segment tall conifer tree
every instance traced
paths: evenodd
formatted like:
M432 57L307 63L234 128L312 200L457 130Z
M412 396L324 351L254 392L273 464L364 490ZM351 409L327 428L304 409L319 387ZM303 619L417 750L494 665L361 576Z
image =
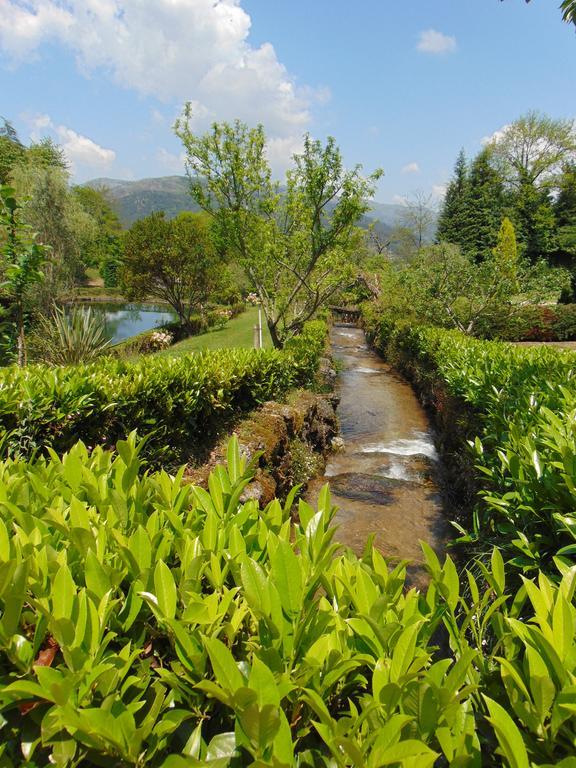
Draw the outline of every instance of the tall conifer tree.
M455 165L453 177L448 185L438 222L436 237L437 242L447 242L455 244L461 244L461 235L465 219L465 198L467 183L467 166L464 149L461 149Z
M504 214L505 205L504 182L497 170L491 164L491 151L488 147L479 153L471 164L463 204L463 224L460 242L463 251L477 262L485 260L497 243L499 230Z
M512 215L517 228L518 240L526 257L533 263L540 258L549 258L555 251L557 247L557 236L555 215L550 194L546 188L539 189L529 182L525 180L513 195L512 205L513 203Z
M559 192L554 207L554 211L556 219L558 245L561 261L571 263L576 258L576 162L572 162L565 165L559 183Z

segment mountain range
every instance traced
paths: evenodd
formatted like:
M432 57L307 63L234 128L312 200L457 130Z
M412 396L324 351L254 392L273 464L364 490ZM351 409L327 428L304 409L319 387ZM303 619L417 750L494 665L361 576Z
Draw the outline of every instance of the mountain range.
M189 179L184 176L168 176L131 181L108 178L99 178L86 182L85 186L106 191L108 197L121 221L123 227L128 228L137 220L157 211L164 211L168 217L173 217L184 211L196 211L200 209L189 194ZM386 237L400 220L405 207L398 204L385 204L372 201L370 205L370 212L365 215L360 223L367 228L371 223L382 237Z

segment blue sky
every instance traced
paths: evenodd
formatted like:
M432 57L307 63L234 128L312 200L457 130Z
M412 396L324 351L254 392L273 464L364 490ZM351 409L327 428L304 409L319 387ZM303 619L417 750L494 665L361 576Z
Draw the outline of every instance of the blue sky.
M0 0L0 114L12 121L25 141L49 134L65 147L77 181L99 176L137 178L183 172L181 147L170 129L185 100L194 101L195 129L204 131L212 120L240 118L251 123L263 122L270 137L270 160L280 174L308 130L316 137L335 136L348 164L361 163L368 172L378 166L385 170L376 198L391 203L420 190L439 198L461 146L473 156L485 138L530 109L538 109L555 117L576 118L576 31L561 21L557 0L453 0L265 0Z

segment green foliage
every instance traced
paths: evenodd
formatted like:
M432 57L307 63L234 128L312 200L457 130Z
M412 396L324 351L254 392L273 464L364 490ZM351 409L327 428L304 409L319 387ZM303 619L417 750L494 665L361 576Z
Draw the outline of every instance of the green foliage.
M563 269L550 269L543 261L533 266L518 261L512 224L506 218L497 239L497 245L478 264L456 246L445 243L423 248L407 267L396 274L381 275L388 285L381 290L383 307L390 302L386 294L390 288L407 317L413 317L418 321L453 327L468 334L475 334L480 324L489 325L493 317L497 322L514 315L523 304L557 299L563 287L569 283L569 277Z
M533 263L543 258L557 262L565 253L571 253L573 242L571 207L571 172L576 156L576 133L573 120L557 120L536 112L528 112L496 134L491 142L476 156L468 169L462 152L456 164L454 176L448 187L439 221L437 240L459 245L465 253L477 261L487 258L496 244L498 230L504 216L508 216L514 224L521 253Z
M361 560L334 544L333 511L327 487L321 492L317 512L301 500L295 516L292 493L283 507L275 500L261 511L254 501L238 501L252 474L234 439L229 443L227 468L216 467L206 490L183 484L182 474L142 473L141 445L133 434L117 445L118 454L77 444L67 455L30 462L19 460L0 463L0 699L1 758L5 765L118 766L295 766L417 768L442 764L472 768L501 765L543 768L573 754L575 645L574 570L566 573L559 587L541 577L538 585L527 581L513 601L507 600L505 567L496 549L480 583L468 573L469 599L465 597L451 558L441 565L432 551L425 548L432 583L425 594L405 590L405 563L393 569L369 546ZM441 657L433 638L442 624L450 640L450 657Z
M42 312L49 313L52 303L63 294L69 294L75 285L83 280L86 266L84 254L90 250L90 244L97 235L97 224L69 191L67 173L59 167L25 165L14 170L12 177L18 194L28 199L24 213L26 222L38 233L39 240L51 248L44 267L44 280L36 292L36 302Z
M113 209L107 194L107 190L81 186L77 186L72 188L72 193L82 208L94 221L97 229L95 237L88 243L84 250L84 260L87 265L99 267L103 278L105 287L113 288L118 286L118 274L122 253L121 225L118 217Z
M302 155L294 155L294 167L287 173L285 194L279 195L279 185L272 182L270 167L265 154L266 142L262 126L252 129L241 122L214 124L210 133L200 137L195 136L190 126L191 108L189 104L175 128L186 149L192 196L201 207L213 217L221 244L241 264L262 306L274 346L279 348L325 305L351 276L349 261L357 242L355 224L369 208L368 198L372 196L379 171L366 179L361 176L360 166L347 170L333 138L328 138L325 146L306 135Z
M436 238L438 242L447 242L459 246L464 254L474 261L479 262L489 257L497 242L498 233L504 214L504 180L500 173L491 164L492 150L486 147L474 159L468 169L463 151L459 154L452 179L448 187L439 218L439 224Z
M532 262L541 257L548 257L557 250L557 228L551 196L546 188L541 190L528 183L522 183L514 196L512 215L517 223L519 239L522 246L524 255Z
M5 185L9 184L11 171L13 167L23 161L25 154L25 149L20 141L16 132L11 123L2 117L3 125L0 129L0 184Z
M55 305L50 318L41 318L32 336L33 356L35 360L53 365L72 365L92 361L106 352L110 344L107 338L102 317L94 313L91 308L73 306L69 308L60 308Z
M463 204L465 211L464 221L459 237L456 242L460 244L464 252L476 261L482 261L490 255L492 249L496 246L499 230L504 214L504 184L502 176L491 165L492 151L488 148L484 148L472 162L467 180Z
M15 190L7 186L0 186L0 227L5 238L2 249L4 274L5 280L2 286L14 302L17 328L18 363L22 367L26 362L25 326L25 314L30 302L30 289L44 278L43 268L47 254L47 249L35 241L37 237L23 221L23 205L16 197Z
M457 332L423 327L397 327L389 321L380 324L376 316L370 323L370 333L377 343L428 392L443 393L457 401L476 431L468 435L473 458L477 467L482 499L475 512L466 541L480 547L494 539L510 564L522 572L531 573L541 569L549 573L555 570L554 562L565 567L573 565L576 552L576 438L574 423L576 412L576 356L572 353L546 348L518 348L502 343L473 340Z
M36 303L44 314L49 314L52 302L64 294L69 294L76 284L82 283L86 266L96 266L109 255L118 258L118 221L100 192L82 188L69 189L69 167L62 148L49 138L45 138L27 147L22 144L11 125L4 120L4 128L0 130L0 183L8 183L16 190L18 197L28 199L22 216L37 234L40 241L51 248L44 266L44 281L36 289Z
M555 177L563 163L573 159L576 152L576 136L573 120L555 119L536 111L531 111L523 115L508 126L494 138L490 145L493 160L507 183L517 188L524 184L528 184L537 188L552 188L555 183Z
M505 217L502 222L498 235L498 240L492 254L496 273L509 282L512 289L518 292L520 288L518 280L519 264L518 251L514 227L509 218Z
M465 226L466 208L465 200L468 178L468 168L463 148L459 154L455 166L453 176L448 185L439 216L436 237L436 241L462 245L461 236Z
M51 139L47 137L42 139L38 142L34 142L27 148L25 162L29 166L41 169L48 169L46 168L58 169L66 173L69 171L69 165L65 155L64 150Z
M209 220L203 214L183 213L173 220L166 219L163 213L156 213L135 223L126 235L120 276L123 289L129 300L153 296L168 302L177 314L182 326L190 326L192 317L225 281L226 267L214 244Z
M576 340L576 304L558 304L551 306L518 306L513 313L506 315L500 315L496 314L491 317L480 320L476 329L476 334L482 338L510 341L557 341Z
M6 432L3 451L26 454L51 447L60 453L68 449L80 438L93 447L98 444L112 446L133 429L148 434L147 453L156 463L184 459L201 451L225 420L241 411L281 396L290 388L308 383L314 377L325 342L326 326L319 322L305 329L292 351L225 350L178 357L150 357L134 363L107 358L91 364L58 368L34 365L22 370L6 368L0 374L0 423Z

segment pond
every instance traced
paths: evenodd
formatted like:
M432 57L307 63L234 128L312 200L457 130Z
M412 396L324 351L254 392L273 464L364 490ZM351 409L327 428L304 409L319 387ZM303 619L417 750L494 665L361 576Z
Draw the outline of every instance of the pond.
M103 316L107 336L114 344L169 322L176 320L176 314L167 305L160 305L136 303L123 303L91 302L89 303L80 303L78 306L91 308L96 315Z

